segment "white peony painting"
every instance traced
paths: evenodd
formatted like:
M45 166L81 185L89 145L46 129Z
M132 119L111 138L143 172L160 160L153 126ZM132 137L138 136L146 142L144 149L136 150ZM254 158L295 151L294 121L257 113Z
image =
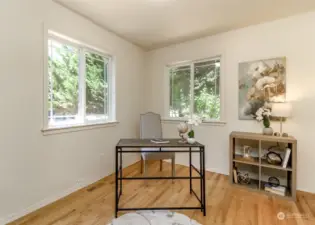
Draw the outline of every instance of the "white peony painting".
M278 58L248 62L244 62L239 64L239 119L246 120L253 119L253 116L259 108L265 105L265 103L280 102L284 102L286 94L286 61L285 57L280 57L282 58Z

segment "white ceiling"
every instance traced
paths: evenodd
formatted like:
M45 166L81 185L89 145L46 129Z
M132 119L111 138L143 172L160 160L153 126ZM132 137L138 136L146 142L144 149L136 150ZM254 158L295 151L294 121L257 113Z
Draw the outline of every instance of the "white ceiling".
M315 10L315 0L55 0L55 1L76 12L90 19L95 23L140 46L147 50L161 47L176 43L185 41L230 30L280 18L308 11Z

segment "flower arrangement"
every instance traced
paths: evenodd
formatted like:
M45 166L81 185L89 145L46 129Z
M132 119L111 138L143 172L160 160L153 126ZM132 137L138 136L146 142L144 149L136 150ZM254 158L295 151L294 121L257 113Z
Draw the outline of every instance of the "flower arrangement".
M188 137L190 138L194 138L195 136L194 129L193 131L193 126L197 126L202 123L202 119L199 117L195 115L193 115L188 121L187 123L190 125L190 131L188 133Z
M271 109L269 108L265 105L264 106L258 109L253 117L259 122L263 121L263 124L265 128L269 128L270 127L270 123Z

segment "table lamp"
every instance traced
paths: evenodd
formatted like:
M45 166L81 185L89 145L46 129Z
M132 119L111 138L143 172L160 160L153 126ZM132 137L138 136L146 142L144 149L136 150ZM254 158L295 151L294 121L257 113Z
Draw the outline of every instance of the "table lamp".
M280 119L280 135L283 136L287 137L288 135L287 133L283 133L282 128L282 126L283 118L287 118L291 117L292 111L292 106L291 104L287 102L282 102L284 103L274 103L272 106L272 110L271 115L275 117L279 117Z

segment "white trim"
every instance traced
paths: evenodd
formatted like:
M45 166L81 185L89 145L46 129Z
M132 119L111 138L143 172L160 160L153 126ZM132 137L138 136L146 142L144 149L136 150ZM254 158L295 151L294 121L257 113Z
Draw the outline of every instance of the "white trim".
M170 110L170 82L169 71L171 67L175 67L190 66L191 70L191 86L190 91L192 98L191 96L190 109L190 113L194 114L194 104L192 104L192 102L194 98L194 64L197 63L203 62L220 60L220 75L219 77L220 81L219 86L220 84L220 117L219 121L215 120L207 120L202 123L209 124L226 124L225 120L224 99L224 87L225 87L224 83L225 81L224 76L225 72L224 68L225 62L224 54L217 54L216 56L193 60L186 60L184 61L167 64L164 69L164 80L165 78L164 86L165 84L164 93L165 93L164 100L164 115L167 119L165 120L170 121L171 120L180 121L185 121L188 119L182 118L171 118L170 120L169 108Z
M216 120L205 120L199 125L204 126L225 126L227 122L226 121ZM179 124L177 123L188 121L188 118L175 118L165 117L167 118L162 118L162 123L171 124Z
M114 170L110 170L112 171L102 171L98 177L89 178L89 179L85 178L81 179L76 184L69 188L60 192L60 193L50 196L40 201L14 213L8 215L3 217L4 218L0 218L0 225L4 225L6 224L14 221L37 210L47 206L50 204L59 200L82 189L86 188L90 185L101 180L102 179L110 176L114 174ZM140 161L140 158L138 157L134 159L133 157L128 157L124 162L124 167L122 168L125 168ZM106 172L106 174L103 173Z
M221 121L225 121L226 120L225 103L225 74L226 76L225 66L223 65L227 65L225 63L225 54L221 54L220 57L220 119Z
M44 199L24 209L23 209L16 213L11 214L2 219L2 221L0 218L0 224L6 224L16 220L37 210L44 207L73 193L87 186L96 182L101 179L103 177L89 180L85 180L83 181L79 184L74 185L74 186L63 191L58 194L52 196Z
M216 55L215 55L212 57L203 58L192 60L185 60L183 61L170 63L165 66L167 67L178 67L187 65L188 66L192 63L198 63L208 61L214 61L221 58L223 56L220 54Z
M109 53L103 50L85 43L85 42L80 41L54 31L48 28L44 29L46 30L48 37L49 38L50 37L56 40L74 47L83 48L93 53L108 57L112 57Z
M194 115L194 89L195 85L194 80L194 71L195 67L194 63L191 63L190 66L190 115Z
M164 116L170 117L170 110L169 112L170 106L170 86L169 67L165 66L164 69L164 101Z
M108 66L107 83L109 84L108 87L108 97L109 97L107 106L108 108L108 115L114 122L117 118L116 117L116 72L114 64L115 66L115 57L110 57L108 62Z
M63 133L75 132L85 130L98 129L102 128L111 127L118 125L120 123L117 121L113 121L109 122L102 122L90 124L79 124L66 126L62 127L46 128L42 129L43 136Z
M43 34L44 39L43 43L44 45L43 58L43 100L43 122L42 127L44 127L49 123L48 118L48 107L49 109L48 102L48 92L49 94L48 87L48 41L49 37L48 34L48 30L44 24L43 28L44 34Z
M46 131L65 129L69 130L72 126L75 130L75 131L82 130L82 127L91 127L93 125L99 126L101 122L101 124L109 124L113 122L101 121L87 121L85 116L86 112L86 69L85 54L88 52L97 54L108 60L107 82L108 84L108 103L105 107L109 108L108 112L109 120L114 121L116 120L115 89L115 78L113 61L113 57L104 51L83 43L51 30L44 25L44 65L43 98L43 122L42 129L44 133L48 133ZM78 64L79 72L78 76L79 82L79 109L78 114L81 121L79 125L74 123L74 125L70 124L62 127L49 127L48 114L48 110L49 108L47 98L48 100L48 92L49 94L48 85L48 39L56 40L58 42L69 45L78 49L79 59L79 66ZM77 127L81 127L79 130Z
M78 97L79 101L78 112L80 120L85 123L86 121L86 66L85 49L81 49L83 48L79 49L79 71L78 69L79 74L78 75L79 81L78 85L79 89L79 95Z

